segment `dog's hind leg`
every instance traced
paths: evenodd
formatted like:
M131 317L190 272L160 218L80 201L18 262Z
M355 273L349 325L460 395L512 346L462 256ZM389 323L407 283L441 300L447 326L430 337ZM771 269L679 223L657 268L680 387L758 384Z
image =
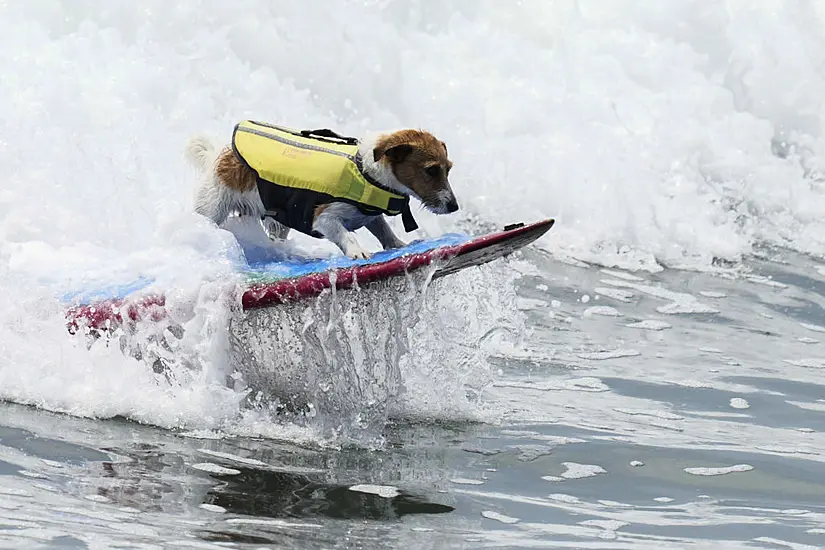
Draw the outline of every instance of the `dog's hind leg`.
M185 155L188 161L198 170L200 179L195 191L194 202L194 209L197 213L211 219L216 225L221 225L232 211L232 205L234 201L233 192L224 187L218 180L214 170L218 155L217 151L211 142L203 136L197 136L190 139L185 150Z
M219 226L224 223L229 215L235 210L234 206L237 201L235 197L236 193L226 188L218 182L216 177L212 174L207 173L195 193L195 211L199 214L204 216L210 219Z

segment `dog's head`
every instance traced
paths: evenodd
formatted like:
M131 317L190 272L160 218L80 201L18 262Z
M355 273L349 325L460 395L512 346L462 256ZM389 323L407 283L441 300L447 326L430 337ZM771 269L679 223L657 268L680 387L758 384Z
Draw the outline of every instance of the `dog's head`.
M396 180L419 198L427 209L437 214L453 213L459 209L458 203L449 183L448 176L453 164L448 157L446 145L428 132L420 130L401 130L380 137L376 142L373 152L374 162L388 164Z

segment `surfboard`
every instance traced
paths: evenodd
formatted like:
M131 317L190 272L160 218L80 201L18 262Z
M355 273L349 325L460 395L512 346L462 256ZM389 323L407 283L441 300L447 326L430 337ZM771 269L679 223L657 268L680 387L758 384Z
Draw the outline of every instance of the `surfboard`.
M343 290L357 286L363 288L382 280L404 275L429 266L434 266L433 278L443 277L469 267L481 265L506 256L530 244L545 234L555 224L552 218L530 224L512 224L499 231L480 236L452 233L433 239L415 241L402 248L377 252L367 260L354 260L341 256L330 258L291 258L287 260L250 264L241 268L246 281L241 300L242 308L247 311L315 297L332 288ZM164 296L160 294L135 296L152 282L141 280L130 284L68 295L64 298L76 303L67 310L67 325L72 334L82 327L93 329L114 328L122 324L124 319L160 321L166 317Z

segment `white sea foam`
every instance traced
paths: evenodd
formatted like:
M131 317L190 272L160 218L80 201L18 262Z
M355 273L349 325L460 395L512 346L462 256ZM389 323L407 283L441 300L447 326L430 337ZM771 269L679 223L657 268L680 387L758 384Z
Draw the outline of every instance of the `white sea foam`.
M672 291L662 287L625 281L625 280L608 279L601 282L617 287L630 288L648 295L667 300L671 300L671 303L656 308L658 312L667 314L712 313L720 313L717 309L699 302L696 297L690 294Z
M615 350L608 350L593 352L578 353L577 356L583 359L594 360L598 361L618 358L633 357L641 355L640 351L632 349L617 349Z
M825 359L817 358L801 358L792 360L790 359L783 360L783 362L796 366L808 368L825 368Z
M217 464L211 463L198 463L192 465L192 468L201 471L218 475L237 475L242 473L238 470L221 466Z
M220 452L207 449L198 449L199 452L213 457L227 460L254 467L267 466L264 462L228 453Z
M332 127L346 133L400 126L425 126L447 141L455 166L451 178L463 208L455 217L418 216L423 230L410 238L456 229L555 216L557 227L537 244L564 260L575 258L618 269L658 271L662 265L711 270L714 258L737 260L761 241L816 254L825 253L825 207L820 176L825 146L822 133L825 47L820 4L689 0L680 7L629 3L524 1L516 5L462 0L385 5L325 1L279 5L250 0L243 9L221 2L171 7L168 2L113 3L102 0L64 4L35 0L1 5L0 106L0 286L0 398L85 416L120 416L168 427L313 439L313 431L273 424L267 414L243 410L244 392L224 385L231 372L229 321L235 319L232 268L245 251L232 236L191 213L195 176L182 157L186 137L202 131L225 143L236 120L249 116L302 127ZM466 416L465 381L478 394L491 377L472 360L505 332L519 330L515 318L484 317L503 309L489 295L473 303L478 288L491 288L484 277L450 287L451 297L426 311L448 311L431 326L414 326L413 354L400 362L408 385L404 411L425 415ZM57 296L72 288L129 282L139 275L170 291L170 308L188 335L176 344L185 359L173 384L141 363L100 342L88 352L81 342L67 339ZM653 286L633 283L628 273L607 272L630 285L593 292L624 302ZM662 307L666 313L711 311L693 298ZM299 237L299 245L329 253L329 246ZM446 340L437 331L457 326Z
M362 493L373 494L385 498L390 499L400 495L398 488L391 486L378 485L362 484L350 486L349 490Z
M542 391L560 391L603 392L608 391L609 387L597 378L588 377L586 378L578 378L566 380L554 380L537 383L529 381L512 380L497 382L494 384L499 387L509 387Z
M639 329L655 331L659 331L667 329L672 328L671 324L664 321L654 320L646 320L638 322L625 325L630 328L635 328Z
M220 506L206 503L199 504L199 508L200 508L210 512L219 513L225 513L226 509Z
M702 304L697 301L691 301L687 302L676 302L655 308L659 313L670 314L689 314L710 313L712 314L719 313L718 309Z
M612 317L618 317L622 315L614 308L610 306L593 306L586 309L583 313L583 317L601 316Z
M825 401L820 400L816 402L806 402L792 401L788 400L787 403L798 407L806 410L810 410L820 412L825 412Z
M485 518L494 520L506 524L514 524L520 522L519 518L509 516L492 511L482 511L481 514Z
M631 292L620 289L609 288L601 287L597 287L593 289L598 295L602 295L612 299L627 303L635 295Z
M753 470L753 466L746 464L739 464L728 467L691 467L683 469L685 472L693 475L702 476L716 476L739 472L747 472Z
M483 480L463 478L455 478L450 480L451 482L456 484L463 485L483 485L484 481Z
M561 473L560 476L542 476L542 479L549 481L553 481L574 480L587 478L608 473L605 469L598 465L582 464L571 462L565 462L561 464L565 467L565 472Z
M652 10L627 2L523 3L516 7L456 1L383 11L355 3L342 12L333 3L266 10L251 1L247 13L218 4L172 10L160 2L102 8L99 2L48 10L35 1L4 8L2 29L8 45L2 69L16 78L6 82L5 137L0 164L15 167L11 186L4 186L5 233L26 244L41 236L64 257L73 234L96 235L91 244L126 249L118 237L138 227L156 229L157 200L169 197L160 208L175 214L189 197L190 185L169 185L185 179L179 152L183 137L196 129L224 136L237 117L252 115L304 126L334 125L349 133L404 124L429 126L445 138L456 161L455 187L467 208L499 223L517 218L557 216L556 236L542 242L551 251L618 267L656 269L657 265L708 267L714 257L736 259L760 239L813 252L825 252L822 196L816 183L824 147L819 127L825 79L817 69L825 54L817 7L747 8L732 1L688 2L680 10L666 5ZM19 194L26 184L46 182L55 187L48 205ZM50 155L44 165L35 143L71 143ZM415 13L436 5L444 16L424 23ZM94 216L71 216L103 201L107 209ZM118 190L102 200L99 188L104 181ZM154 230L127 239L148 245ZM337 56L311 56L334 43ZM68 184L66 174L82 174L82 184ZM782 86L805 74L805 87ZM330 29L349 29L347 41ZM506 192L518 180L522 193Z
M600 271L610 276L618 279L622 279L630 281L634 281L639 282L644 281L644 278L634 275L623 272L607 269L601 269Z

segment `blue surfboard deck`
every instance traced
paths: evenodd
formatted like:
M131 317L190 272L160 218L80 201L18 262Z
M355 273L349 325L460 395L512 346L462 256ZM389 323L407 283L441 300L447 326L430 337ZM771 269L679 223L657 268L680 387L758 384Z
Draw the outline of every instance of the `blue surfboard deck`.
M249 264L240 270L249 276L251 281L266 280L276 280L288 278L295 278L336 269L383 263L406 255L424 253L441 247L457 245L469 241L472 237L468 235L456 233L450 233L434 239L413 241L403 248L379 251L375 253L368 259L354 260L342 255L328 258L308 258L292 257L282 261L260 262Z
M449 233L436 238L413 241L403 248L375 252L369 259L354 260L342 255L338 255L324 258L292 256L274 261L235 264L236 271L246 276L249 284L297 278L317 273L321 273L335 269L383 263L407 255L424 253L438 248L457 245L472 240L470 235L459 233ZM130 281L116 282L96 288L88 288L75 290L64 293L61 298L65 304L87 304L104 300L121 300L132 294L148 287L154 283L155 279L148 277L140 277Z

